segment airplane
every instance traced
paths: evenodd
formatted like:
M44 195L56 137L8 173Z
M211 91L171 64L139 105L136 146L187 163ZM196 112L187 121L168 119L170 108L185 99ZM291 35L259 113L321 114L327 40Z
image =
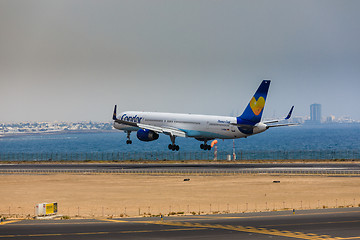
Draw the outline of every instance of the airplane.
M290 119L294 106L292 106L288 114L284 119L261 122L261 119L265 104L267 95L271 80L263 80L252 98L242 114L237 117L190 114L151 112L129 111L122 112L117 116L117 105L115 105L113 114L114 128L123 131L127 133L127 144L132 144L130 137L131 132L136 131L138 140L147 142L157 140L161 133L170 136L171 144L168 145L168 148L173 151L179 151L180 147L175 144L176 137L190 137L202 142L200 148L204 150L211 150L211 146L206 143L210 140L217 139L232 139L243 138L263 132L270 128L291 125L297 125L292 123L278 124L273 124L281 121Z

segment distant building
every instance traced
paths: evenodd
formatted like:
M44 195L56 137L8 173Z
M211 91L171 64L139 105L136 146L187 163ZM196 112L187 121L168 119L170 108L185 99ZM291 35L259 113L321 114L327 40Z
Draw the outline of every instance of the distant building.
M335 121L335 116L331 115L332 116L328 116L326 119L326 123L334 123Z
M321 104L317 104L315 103L310 105L310 122L314 124L320 124L321 122Z
M339 120L340 123L354 123L355 121L353 119L352 120L350 116L342 116Z

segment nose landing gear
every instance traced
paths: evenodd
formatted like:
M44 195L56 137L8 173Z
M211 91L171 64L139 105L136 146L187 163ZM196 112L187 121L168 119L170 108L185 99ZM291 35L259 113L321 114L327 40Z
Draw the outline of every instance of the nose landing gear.
M127 131L127 137L128 141L127 139L126 144L132 144L132 141L130 139L130 135L131 131Z

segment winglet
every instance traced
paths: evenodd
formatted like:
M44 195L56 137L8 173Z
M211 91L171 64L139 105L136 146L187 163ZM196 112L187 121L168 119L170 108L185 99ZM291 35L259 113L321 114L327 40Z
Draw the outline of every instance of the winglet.
M292 112L294 108L294 107L293 105L287 116L285 119L286 120L290 119L290 118L292 114Z
M117 105L115 105L113 115L113 120L117 120L116 112L117 110Z

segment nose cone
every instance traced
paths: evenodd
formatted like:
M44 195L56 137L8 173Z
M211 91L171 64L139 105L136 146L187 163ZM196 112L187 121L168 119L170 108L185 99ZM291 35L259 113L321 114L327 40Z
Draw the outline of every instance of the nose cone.
M265 124L261 122L260 122L256 124L253 130L254 135L255 134L263 132L267 130L268 128L269 127Z

